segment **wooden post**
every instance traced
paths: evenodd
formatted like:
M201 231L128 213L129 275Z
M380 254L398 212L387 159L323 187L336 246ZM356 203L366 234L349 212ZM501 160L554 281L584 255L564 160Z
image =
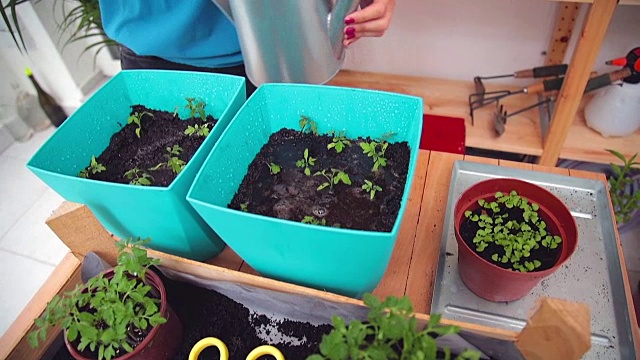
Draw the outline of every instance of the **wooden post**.
M537 309L521 333L517 336L516 345L526 360L562 359L567 360L578 360L591 348L591 333L589 309L587 305L555 299L544 299L539 302Z
M549 166L556 166L561 151L575 117L596 58L617 4L619 0L594 0L590 8L581 34L570 65L568 69L564 83L557 100L557 104L552 119L549 131L544 143L542 155L539 159L539 164Z
M572 35L575 24L580 8L580 4L572 2L561 2L556 6L558 7L554 29L547 52L547 56L545 61L545 65L557 65L563 63L568 45Z

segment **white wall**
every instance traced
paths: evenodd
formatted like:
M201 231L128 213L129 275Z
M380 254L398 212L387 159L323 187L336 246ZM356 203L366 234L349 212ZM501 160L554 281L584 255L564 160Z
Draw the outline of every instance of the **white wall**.
M503 74L530 67L542 65L552 32L558 3L550 1L537 0L398 0L390 27L384 37L361 39L348 50L344 68L349 69L406 75L438 77L462 80L472 80L475 75ZM595 67L598 72L612 71L612 67L603 65L605 60L624 55L634 47L640 46L640 6L618 6ZM571 44L575 42L582 25L581 19L577 24ZM588 6L583 4L581 14L585 14ZM571 46L568 55L573 51Z

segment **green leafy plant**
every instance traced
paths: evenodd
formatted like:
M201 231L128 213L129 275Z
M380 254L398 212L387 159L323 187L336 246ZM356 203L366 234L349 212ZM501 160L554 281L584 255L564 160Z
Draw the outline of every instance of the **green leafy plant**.
M326 226L326 219L322 218L323 219L319 220L313 216L306 216L300 221L303 223L315 225L319 225Z
M268 167L270 172L270 174L274 175L280 173L281 171L281 167L278 165L272 162L273 163L269 163L265 162L265 163Z
M303 155L303 159L301 159L296 162L296 166L300 168L304 168L304 171L305 175L310 176L311 174L310 166L316 165L315 164L316 158L309 156L309 150L305 148Z
M106 167L100 163L98 163L94 155L92 158L89 167L84 169L79 172L78 177L85 178L89 178L91 174L94 174L99 173L106 170Z
M628 159L620 153L614 150L607 149L607 151L614 155L622 161L624 165L622 167L616 164L610 164L614 172L614 176L610 176L608 180L609 186L609 191L616 218L616 222L620 224L628 222L636 210L640 209L640 191L636 191L631 194L627 189L636 181L632 176L634 171L633 166L640 165L640 163L635 161L638 153L635 154Z
M246 212L248 212L248 203L243 203L239 205L241 206L240 207L241 211Z
M190 111L189 119L190 118L195 118L196 115L199 115L202 120L206 122L206 114L204 109L206 105L203 101L198 99L192 98L188 97L190 98L186 98L187 103L188 104L184 107Z
M194 126L189 125L185 131L184 130L184 134L191 136L195 134L195 135L204 137L208 136L210 131L208 127L209 124L206 123L201 126L197 124Z
M441 315L435 314L431 315L428 323L423 329L419 330L417 320L413 311L413 306L407 296L400 298L390 296L382 301L367 292L364 296L364 303L369 309L366 323L358 320L352 320L348 325L342 317L332 316L333 330L323 337L319 347L320 353L309 356L306 360L319 360L328 359L332 360L389 359L435 360L439 349L433 334L441 336L458 333L460 327L440 324ZM470 350L466 350L455 359L480 359L480 353ZM445 359L451 359L450 348L443 349Z
M134 168L124 173L124 177L130 180L129 184L136 185L147 186L151 185L152 181L153 181L153 177L146 172L139 169L138 167L134 167Z
M492 243L501 247L500 252L491 254L491 259L497 263L509 264L512 270L523 272L533 271L541 266L541 262L537 260L531 261L527 260L531 255L531 251L539 249L541 245L550 250L556 249L562 241L561 237L547 233L547 225L538 215L539 205L535 203L530 203L528 199L522 197L512 190L508 195L501 192L496 192L495 201L477 200L480 207L480 212L465 211L464 216L472 222L476 222L479 228L476 233L473 240L477 252L481 253ZM515 209L522 214L523 221L511 219L505 209Z
M372 171L377 171L381 166L383 167L387 165L387 160L384 156L389 143L385 142L380 143L373 141L368 142L360 142L360 146L363 150L364 153L373 158L374 163Z
M347 146L351 146L351 142L345 137L344 132L345 131L341 131L338 133L333 130L332 129L329 133L329 134L333 134L332 142L327 145L327 149L329 150L333 148L337 153L341 153L344 149Z
M323 175L327 180L327 181L319 185L317 189L319 191L329 186L331 192L332 188L333 190L333 185L341 182L347 185L351 185L352 183L350 178L348 174L338 169L330 168L330 173L325 170L319 171L314 174L314 176Z
M141 122L143 116L146 115L153 117L153 114L150 113L145 111L145 112L140 113L136 112L132 115L128 117L127 123L129 124L133 123L137 125L138 126L135 131L136 134L138 138L140 138L142 129Z
M186 163L178 157L184 150L178 145L173 145L173 147L167 147L166 149L168 153L167 158L168 156L167 166L171 168L174 173L179 174L183 169Z
M48 304L41 317L35 320L36 329L27 335L31 347L37 347L40 341L45 341L48 329L59 324L66 332L67 341L72 342L79 340L78 350L82 351L88 348L92 351L98 351L98 360L115 358L118 352L133 352L134 332L141 331L146 335L151 328L164 323L168 320L162 316L159 309L160 297L159 292L146 283L146 272L150 266L159 264L159 260L149 258L146 251L139 246L145 244L151 239L142 240L138 239L134 242L130 239L117 242L119 254L113 277L108 278L101 274L92 278L85 284L78 284L75 289L60 296L56 295ZM125 251L129 246L131 251Z
M317 123L314 121L303 115L301 115L301 117L299 121L300 133L310 132L316 135L318 135Z
M370 199L373 200L375 196L376 192L381 192L382 188L379 186L368 180L364 180L365 183L362 185L362 189L363 189L370 194Z

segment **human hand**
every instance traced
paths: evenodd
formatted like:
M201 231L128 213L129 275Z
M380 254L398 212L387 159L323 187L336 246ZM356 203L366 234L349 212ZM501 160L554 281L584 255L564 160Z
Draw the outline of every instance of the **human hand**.
M371 5L350 14L345 18L345 26L343 44L347 46L353 43L362 37L379 37L383 35L389 26L395 5L395 0L373 0Z

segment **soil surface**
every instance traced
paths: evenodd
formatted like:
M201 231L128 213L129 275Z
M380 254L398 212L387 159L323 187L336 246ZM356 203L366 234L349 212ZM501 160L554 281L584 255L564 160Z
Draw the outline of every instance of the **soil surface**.
M257 214L300 222L307 216L312 216L318 221L324 220L325 225L351 229L387 232L391 231L398 214L407 177L410 152L407 142L393 143L391 137L384 156L387 160L387 165L373 172L374 159L365 154L358 143L373 140L369 138L348 139L352 145L346 147L338 154L335 149L327 149L333 138L331 135L316 135L288 129L282 129L272 135L251 163L245 176L236 194L228 205L229 208L240 209L246 206L246 211ZM348 185L341 183L317 191L318 186L328 181L323 175L314 175L319 171L325 170L328 175L333 167L348 174L352 184ZM305 175L304 169L296 166L297 161L303 159L305 149L309 149L309 156L315 158L315 164L310 167L310 176ZM371 201L369 193L362 189L365 179L382 188ZM271 174L269 166L272 162L280 166L281 171L275 175Z
M499 261L495 261L490 257L496 252L500 259L505 253L503 247L494 243L488 243L488 246L481 252L475 251L476 246L473 242L476 233L480 228L477 222L473 221L466 217L461 223L460 234L465 242L474 252L487 261L495 265L505 269L511 269L512 262L503 263ZM558 260L562 252L563 242L561 242L556 249L550 249L539 243L539 249L531 249L529 258L522 258L519 264L523 265L525 261L540 260L541 266L533 271L534 272L546 270L554 266ZM523 215L524 210L515 208L508 208L500 209L496 216L508 214L508 217L504 219L506 222L510 220L524 221ZM531 222L527 222L535 232L538 230L537 226ZM477 215L481 214L483 209L479 208L472 212ZM553 232L547 226L547 230L551 236L560 235ZM486 209L489 216L494 216L492 210Z
M166 164L169 158L166 148L178 145L184 150L176 157L185 162L185 166L207 137L194 135L190 136L183 133L188 126L203 125L202 119L198 117L183 120L169 112L150 109L142 105L133 105L130 115L137 113L142 114L140 138L136 135L137 124L133 123L128 124L126 118L122 119L122 128L112 136L108 146L99 156L95 153L97 162L105 166L107 170L94 174L90 173L89 178L103 181L128 184L131 180L123 174L136 167L140 170L140 177L144 171L151 176L151 186L167 187L178 175ZM217 121L210 115L206 115L208 127L211 132ZM158 169L150 170L161 163L166 163ZM144 111L153 115L144 114Z

